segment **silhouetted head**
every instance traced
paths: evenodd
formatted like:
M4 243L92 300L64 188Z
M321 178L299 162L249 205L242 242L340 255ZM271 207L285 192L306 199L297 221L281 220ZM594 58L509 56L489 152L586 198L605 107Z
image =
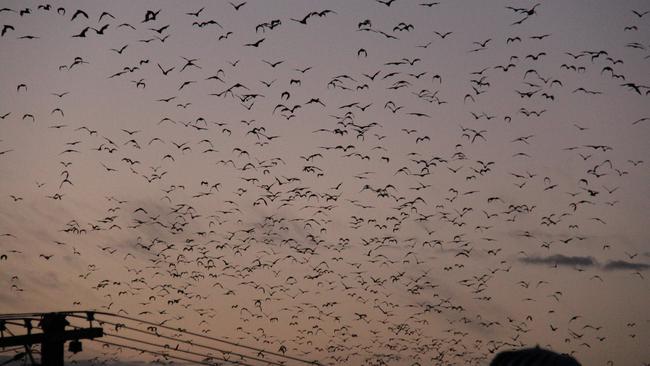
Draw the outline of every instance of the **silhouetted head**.
M580 366L580 363L571 356L564 354L559 354L552 351L543 349L538 347L511 351L506 351L498 353L489 365L492 366Z

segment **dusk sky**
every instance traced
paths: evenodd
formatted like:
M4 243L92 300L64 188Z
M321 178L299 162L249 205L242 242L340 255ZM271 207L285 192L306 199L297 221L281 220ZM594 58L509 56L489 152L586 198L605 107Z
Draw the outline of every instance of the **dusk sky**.
M650 362L650 183L650 3L646 1L479 1L423 0L219 1L1 1L0 15L0 313L93 310L132 317L328 365L487 365L498 351L538 345L572 355L584 365L646 365ZM83 352L66 359L150 363L156 356L86 341ZM250 358L247 364L265 365Z

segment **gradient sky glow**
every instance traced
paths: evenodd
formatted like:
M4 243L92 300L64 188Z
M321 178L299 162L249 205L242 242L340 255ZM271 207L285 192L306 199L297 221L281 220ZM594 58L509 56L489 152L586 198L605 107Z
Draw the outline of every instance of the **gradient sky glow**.
M650 363L650 290L649 203L650 161L650 3L646 1L428 1L392 0L272 1L250 0L238 4L221 1L59 1L47 7L32 1L2 1L0 24L0 313L88 309L123 314L332 365L488 364L495 351L538 345L574 355L584 365L642 365ZM74 360L96 357L117 362L152 362L150 356L89 343ZM161 10L152 20L146 12Z

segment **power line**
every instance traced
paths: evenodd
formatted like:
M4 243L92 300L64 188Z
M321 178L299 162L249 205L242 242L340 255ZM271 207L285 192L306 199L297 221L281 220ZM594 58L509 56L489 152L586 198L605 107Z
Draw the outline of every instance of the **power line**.
M142 349L137 347L131 346L110 342L100 340L96 339L92 339L92 341L99 343L117 347L133 350L144 353L147 353L163 357L169 360L169 358L188 362L198 364L209 366L214 366L214 363L210 363L205 361L199 361L177 356L173 356L160 352ZM247 366L253 366L252 364Z
M62 314L70 315L79 314L86 314L84 315L93 314L102 315L120 318L166 329L174 331L178 331L186 334L214 341L224 343L235 347L239 347L254 351L258 353L266 354L299 362L311 365L321 365L316 361L309 361L279 353L241 344L223 339L218 338L192 332L179 328L174 328L157 323L145 320L123 315L108 312L94 311L85 311L74 310L70 311L62 311L57 313ZM0 315L0 319L4 317L9 318L19 318L23 319L26 317L39 317L43 315L43 313L17 313L13 314Z
M22 319L34 317L39 317L43 315L45 313L12 313L8 314L0 314L0 319ZM78 311L72 311L75 312L80 312Z
M23 349L23 346L19 346L17 347L2 349L0 349L0 354L7 353Z
M109 336L122 339L133 342L144 344L169 350L173 352L179 352L199 356L208 359L213 359L221 361L224 361L244 366L249 366L249 364L234 360L230 360L206 354L199 353L185 350L173 349L167 345L159 344L129 337L113 334L108 334L104 333L103 336ZM125 326L127 329L144 333L153 336L159 336L159 335L134 328ZM84 328L69 324L67 325L70 327L76 329L82 329ZM79 315L67 315L70 317L81 318ZM160 352L160 353L169 357L170 355L164 352ZM35 328L38 329L42 329L39 323ZM102 320L96 320L100 323L104 323ZM12 323L16 325L23 325L19 323ZM174 340L175 338L167 337L166 338ZM139 351L147 351L141 349ZM264 359L260 361L266 362Z
M104 333L103 336L108 337L112 337L121 339L133 342L145 344L149 346L159 347L172 352L178 352L185 353L206 358L210 358L218 360L223 361L229 362L245 366L249 364L242 362L218 357L207 354L200 353L176 348L172 348L166 344L160 344L147 341L130 337L114 334L108 333ZM156 334L151 333L132 328L128 329L131 330L141 332L150 335L156 335ZM266 360L258 359L248 356L242 356L247 357L263 362L267 362ZM164 337L172 340L176 340L174 338L170 337ZM230 352L218 350L221 352L229 353ZM272 363L279 366L283 364ZM72 326L74 328L78 328L80 327Z
M190 335L228 344L233 346L247 349L283 358L312 365L321 365L316 361L309 361L290 356L249 346L244 345L229 341L209 336L188 331L183 329L175 328L155 323L148 321L122 315L104 312L96 312L96 314L111 316L121 318L146 324L170 330L183 332Z
M26 354L25 352L21 352L16 354L11 358L0 364L0 366L3 366L8 364L12 362L20 360L24 358Z
M159 347L163 348L172 352L177 352L189 354L196 356L213 358L217 360L229 362L234 363L238 365L249 365L248 363L232 360L191 351L173 348L171 348L167 345L162 345L129 337L119 335L111 334L105 334L105 336L110 337L117 338L132 342L141 343L150 346ZM264 360L261 361L265 362Z
M102 324L108 324L114 326L120 326L125 329L136 332L159 337L165 339L167 339L187 344L193 346L205 348L211 350L220 352L224 354L229 354L257 361L264 362L270 365L283 366L284 364L276 362L269 360L265 360L257 357L251 356L246 355L231 351L225 350L218 348L198 343L188 340L176 338L156 333L135 328L119 323L115 323L107 321L102 320L97 322L99 322ZM105 335L112 335L112 333L104 332ZM74 318L79 316L73 315Z
M33 365L36 364L32 356L31 345L38 344L41 346L41 361L47 365L63 365L64 361L64 345L66 341L73 340L78 343L78 339L88 339L102 336L103 332L101 328L79 328L72 330L64 329L70 324L66 319L66 315L62 313L44 313L35 327L32 323L33 319L33 315L28 315L22 319L22 323L15 321L21 319L19 315L10 315L4 316L0 321L2 332L7 331L11 337L0 337L0 345L4 347L6 346L23 345L25 352L17 354L13 357L28 355ZM11 330L6 327L7 324L25 328L27 334L21 335L15 335ZM42 333L31 333L34 328L42 330Z
M277 366L285 365L284 361L266 360L262 358L266 355L299 362L311 365L322 365L317 361L310 361L226 340L188 331L182 328L176 328L145 320L123 315L105 312L75 310L50 313L26 313L0 314L0 323L27 328L28 334L33 329L42 329L40 322L47 316L71 317L86 320L90 322L97 321L100 325L105 324L115 326L116 332L121 327L131 331L174 341L222 353L224 355L230 355L240 357L242 361L231 360L187 350L172 349L167 345L163 345L139 339L109 333L104 335L129 341L172 350L172 352L179 352L203 357L207 360L218 360L244 366L251 365L243 361L244 359L257 362L262 362L268 365ZM235 347L239 347L251 351L257 352L257 357L222 349L204 344L195 343L191 340L175 338L157 333L159 328L226 344ZM143 349L136 347L92 339L89 339L103 344L116 346L165 357L173 358L183 361L201 364L214 365L203 361L197 361L177 356L172 356L166 353ZM150 326L147 331L119 323L115 323L99 319L95 319L95 315L114 317ZM68 325L79 330L80 326ZM9 329L4 328L8 333L13 334ZM3 349L2 353L11 352ZM24 322L14 322L20 319ZM30 357L32 352L27 350ZM36 325L31 323L37 321ZM20 349L15 347L14 351ZM153 331L148 330L153 327Z
M33 353L41 353L39 351L32 349L32 345L25 344L25 345L14 348L8 349L4 349L0 350L0 354L5 352L16 351L24 348L25 352L18 353L14 355L14 358L10 361L16 361L19 354L23 355L19 358L23 358L25 354L27 355L33 364L35 364L35 361L33 357ZM12 337L14 334L8 327L3 329L8 332ZM22 324L18 324L18 325L26 327L26 323ZM10 322L3 322L5 323L15 324ZM8 361L2 365L9 363Z

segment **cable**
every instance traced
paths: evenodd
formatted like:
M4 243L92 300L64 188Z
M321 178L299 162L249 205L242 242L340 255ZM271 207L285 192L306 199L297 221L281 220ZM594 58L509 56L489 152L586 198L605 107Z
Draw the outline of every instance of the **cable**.
M154 343L136 339L130 337L122 336L111 334L105 334L105 336L117 338L129 341L134 342L145 344L151 346L157 347L161 347L172 352L178 352L190 354L196 356L213 358L217 360L229 362L234 363L240 365L245 365L247 364L238 361L230 360L224 358L212 356L200 353L184 350L171 348L167 345L162 345ZM263 362L267 361L261 360ZM281 365L280 363L276 365Z
M187 362L209 366L214 366L214 363L210 363L203 361L198 361L176 356L171 356L167 354L159 352L147 350L131 346L124 345L111 342L108 342L95 339L91 339L91 341L111 346L120 347L137 351L151 354L159 356L166 358L170 358ZM249 366L254 366L252 365L243 363L239 363L242 365Z
M18 346L14 348L10 348L2 349L0 350L0 354L5 353L6 353L23 349L23 346Z
M193 342L188 340L176 338L135 328L124 325L122 325L122 328L136 332L154 336L179 342L187 344L191 346L195 346L205 348L213 351L217 351L225 354L225 353L257 361L264 362L270 365L283 366L284 364L268 360L261 359L256 357L246 355L231 351L225 350L218 348ZM101 321L102 324L107 324L115 326L120 324L106 321ZM110 333L103 332L106 335L110 335Z
M278 353L264 350L249 346L243 345L233 342L196 333L155 323L130 317L122 315L110 313L102 312L94 312L97 314L111 316L139 322L157 327L161 327L165 329L182 332L190 335L207 339L228 344L233 346L240 347L259 352L304 363L312 365L321 365L316 361L308 361L294 357L285 355Z
M269 355L299 362L311 365L322 365L317 361L310 361L250 346L245 345L222 339L192 332L186 330L181 328L175 328L161 324L152 322L123 315L105 312L72 310L74 311L67 311L43 313L28 313L0 314L0 320L16 319L27 320L41 320L45 315L56 314L86 319L92 321L114 325L119 324L94 319L94 315L102 315L119 318L153 326L172 331L179 332L189 335L227 344L236 347L238 347L257 352L260 355ZM155 333L146 332L135 328L122 325L126 328L135 331L177 341L220 352L235 355L244 358L266 363L270 365L282 365L284 364L262 359L256 357L243 355L236 352L222 350L218 348L200 344L196 344L190 341L173 338ZM92 339L91 340L102 343L109 343ZM40 325L35 325L33 328L39 329ZM83 314L83 317L76 314ZM233 361L224 360L230 362L237 362ZM123 347L129 348L127 345Z
M0 366L3 366L8 364L12 362L20 360L24 358L26 354L25 352L21 352L16 354L11 358L4 362L0 364Z
M32 364L36 364L34 359L33 357L33 353L40 353L39 351L33 350L31 345L24 344L23 347L17 347L19 348L23 348L24 346L25 352L21 352L23 356L20 358L24 357L25 354L28 355L30 360L31 360ZM8 332L11 336L15 336L13 332L10 329L6 328L4 330ZM24 321L23 324L18 324L21 326L26 327L26 323ZM15 355L13 360L16 360L15 356L16 357L21 354L21 353ZM40 329L40 327L38 324L35 328ZM15 324L10 322L9 322L11 324ZM6 362L5 364L6 364L10 362ZM31 317L30 320L32 320Z
M133 342L145 344L151 346L163 348L172 352L180 352L203 357L208 358L213 358L219 360L238 364L245 365L245 364L240 362L226 359L209 355L180 349L173 349L168 345L164 345L147 341L124 336L113 334L108 333L104 333L103 336L110 337L118 338L126 340ZM149 335L156 335L151 333L146 332L135 329L132 330L143 332ZM70 326L76 329L84 329L76 326ZM268 363L266 360L256 359L257 360ZM224 353L231 353L226 351L219 351ZM282 364L273 363L276 365L282 366ZM168 337L167 338L174 340L174 338Z
M21 323L16 322L8 320L6 320L5 323L6 324L18 326L27 328L26 324L25 322ZM38 326L36 325L32 325L32 328L38 328ZM33 320L39 320L37 319L29 319L30 321ZM25 320L27 320L26 318Z
M10 314L0 314L0 319L22 319L30 317L40 317L40 316L45 313L14 313Z

